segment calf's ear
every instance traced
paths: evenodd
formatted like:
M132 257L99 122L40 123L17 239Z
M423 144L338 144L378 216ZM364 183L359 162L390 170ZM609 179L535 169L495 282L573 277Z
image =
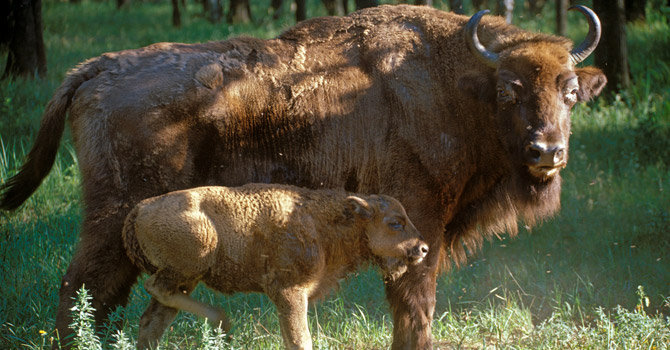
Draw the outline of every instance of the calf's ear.
M369 202L359 197L355 196L350 196L346 199L353 207L353 211L360 217L366 219L371 219L373 212L373 210Z
M577 96L579 101L587 101L599 95L602 91L607 82L607 79L603 72L598 68L589 66L589 67L578 68L574 70L578 77L579 89Z
M473 99L475 99L485 103L495 103L496 91L496 81L492 75L476 71L467 71L459 77L458 83L458 87L464 94Z

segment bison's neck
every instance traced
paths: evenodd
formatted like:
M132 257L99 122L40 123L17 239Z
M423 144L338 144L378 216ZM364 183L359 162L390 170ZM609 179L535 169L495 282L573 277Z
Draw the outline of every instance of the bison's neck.
M467 254L464 245L470 251L475 251L480 247L485 239L507 233L513 236L517 234L519 222L522 221L527 227L531 227L541 220L554 214L560 207L561 177L557 176L551 181L540 183L529 180L521 170L498 173L494 179L473 181L470 185L478 188L480 192L468 202L462 202L459 209L455 214L452 221L445 227L451 259L457 264L464 262Z

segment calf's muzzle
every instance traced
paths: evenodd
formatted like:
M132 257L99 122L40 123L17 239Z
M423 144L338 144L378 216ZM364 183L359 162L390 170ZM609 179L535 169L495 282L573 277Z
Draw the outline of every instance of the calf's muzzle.
M423 261L429 250L428 246L426 243L420 242L420 243L414 246L408 253L408 259L411 264L417 264Z

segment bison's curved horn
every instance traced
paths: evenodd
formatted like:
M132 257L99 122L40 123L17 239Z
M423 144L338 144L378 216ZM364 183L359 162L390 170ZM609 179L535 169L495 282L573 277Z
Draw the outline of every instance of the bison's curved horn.
M499 55L486 49L479 40L477 33L477 29L481 18L486 14L490 12L489 10L482 10L473 15L469 20L466 25L464 33L466 42L469 49L481 62L490 67L497 68L499 57Z
M586 16L589 24L589 31L584 41L570 52L570 58L574 64L578 64L588 57L595 49L601 37L601 24L598 17L590 8L580 5L569 7L569 10L577 10Z

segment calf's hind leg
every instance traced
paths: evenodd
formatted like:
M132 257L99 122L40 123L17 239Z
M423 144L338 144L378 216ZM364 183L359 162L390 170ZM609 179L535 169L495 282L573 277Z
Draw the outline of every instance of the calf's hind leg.
M175 318L179 310L164 305L157 301L156 298L151 298L150 304L140 319L137 348L142 350L147 349L157 349L159 341L164 331Z
M228 332L231 327L224 311L207 304L198 301L189 296L199 281L181 277L179 273L174 272L169 269L161 269L145 281L145 289L151 294L154 299L165 307L189 312L208 319L211 324L215 327L220 326L224 331ZM170 324L169 323L162 327L161 333ZM147 314L147 318L152 317Z

